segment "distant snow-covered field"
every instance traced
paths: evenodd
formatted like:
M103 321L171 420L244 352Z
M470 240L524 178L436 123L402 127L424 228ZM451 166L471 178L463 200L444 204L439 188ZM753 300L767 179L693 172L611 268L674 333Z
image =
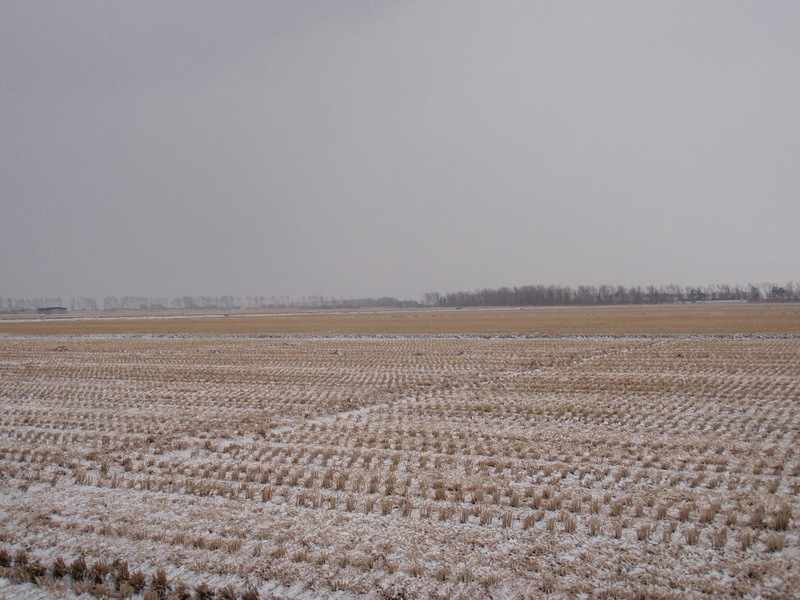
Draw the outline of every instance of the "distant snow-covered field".
M139 598L465 598L787 598L800 591L800 336L716 336L515 337L442 335L309 337L175 336L0 336L0 598L130 597Z

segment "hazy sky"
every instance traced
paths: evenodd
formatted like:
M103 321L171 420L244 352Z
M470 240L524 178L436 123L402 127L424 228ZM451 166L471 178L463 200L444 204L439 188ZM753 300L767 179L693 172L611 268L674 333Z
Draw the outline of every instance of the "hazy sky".
M433 1L115 2L99 1L3 2L0 11L0 296L209 295L394 296L419 300L424 292L535 284L683 285L800 280L800 2L640 2L437 2Z

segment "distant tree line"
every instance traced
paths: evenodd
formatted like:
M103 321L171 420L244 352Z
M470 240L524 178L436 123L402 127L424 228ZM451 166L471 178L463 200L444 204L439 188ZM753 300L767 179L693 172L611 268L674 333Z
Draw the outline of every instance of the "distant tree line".
M683 302L723 301L800 301L800 282L789 282L783 285L768 283L747 286L713 285L698 287L681 287L676 285L637 287L612 286L608 285L571 287L555 285L533 285L441 294L436 292L424 294L422 303L411 300L401 300L391 297L348 299L316 295L293 298L286 296L182 296L173 298L133 296L106 296L102 301L102 310L115 310L215 309L220 310L283 308L337 308L382 307L409 308L422 306L445 307L498 306L544 306L651 304ZM19 312L59 306L75 310L97 310L101 308L96 299L89 297L72 298L67 305L61 297L40 298L0 298L0 312Z
M155 310L178 309L232 309L240 307L242 301L237 297L225 295L221 296L190 296L186 295L170 299L165 297L121 296L106 296L103 300L103 310Z
M43 298L0 298L0 311L7 312L23 311L49 307L66 307L61 297L47 297Z
M221 296L182 296L173 298L134 296L105 296L100 304L95 298L87 297L73 298L67 303L60 297L36 298L0 298L0 312L18 312L31 311L41 308L59 306L77 311L92 310L149 310L194 309L230 310L243 309L294 308L343 308L366 307L417 307L421 304L416 301L400 300L390 297L350 299L319 296L304 296L298 299L287 296L250 296L244 297L223 295Z
M571 287L554 285L533 285L518 287L503 287L495 289L483 289L470 292L436 293L426 293L423 298L423 305L445 307L474 306L549 306L647 304L714 301L800 301L800 283L790 282L784 285L766 283L757 285L711 285L700 287L682 287L677 285L636 287L612 286L608 285Z
M103 304L104 310L120 310L197 309L221 309L230 310L243 309L294 308L305 307L328 308L339 308L365 306L388 306L395 307L420 306L419 302L398 300L390 297L377 298L349 299L318 296L306 296L296 299L286 296L248 296L244 297L223 295L224 296L186 296L176 297L171 300L164 298L153 298L129 296L119 297L110 296L104 298Z

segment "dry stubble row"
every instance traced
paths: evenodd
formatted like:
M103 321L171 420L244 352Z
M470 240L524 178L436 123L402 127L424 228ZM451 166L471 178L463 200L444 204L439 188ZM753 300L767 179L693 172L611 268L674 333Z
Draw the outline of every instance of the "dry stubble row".
M0 340L0 393L5 410L0 420L0 464L3 470L4 522L0 533L5 544L51 560L77 546L94 556L114 555L150 572L163 566L172 578L240 585L244 578L363 593L375 589L469 597L502 586L511 594L547 590L581 593L605 588L613 592L730 597L793 585L799 540L795 520L800 479L798 390L800 341L792 339L633 338L629 339L293 338L105 338L8 338ZM646 559L655 566L644 577L620 571L619 565Z

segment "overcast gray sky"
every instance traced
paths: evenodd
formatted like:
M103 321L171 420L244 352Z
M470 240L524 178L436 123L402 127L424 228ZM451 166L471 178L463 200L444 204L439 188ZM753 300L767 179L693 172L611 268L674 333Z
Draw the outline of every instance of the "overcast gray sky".
M62 296L230 294L421 297L424 292L535 284L618 284L627 285L786 282L800 276L800 2L433 2L429 1L109 2L2 2L0 21L0 296Z

